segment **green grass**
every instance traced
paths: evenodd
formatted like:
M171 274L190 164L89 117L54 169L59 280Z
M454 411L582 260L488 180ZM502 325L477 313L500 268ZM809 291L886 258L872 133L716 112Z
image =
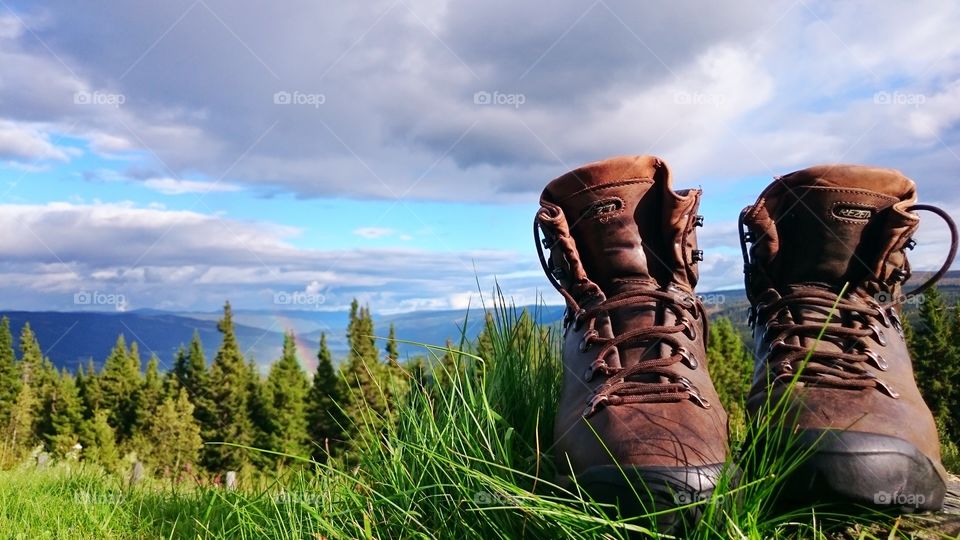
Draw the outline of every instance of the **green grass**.
M605 509L553 484L552 423L562 373L557 332L523 323L515 309L499 306L492 354L484 360L465 354L458 355L461 369L449 374L450 384L440 387L412 382L407 398L386 420L367 416L372 427L348 463L310 464L275 481L258 485L241 485L234 491L213 487L177 485L149 479L129 488L121 478L75 463L59 464L43 469L20 469L0 473L0 531L5 538L467 538L627 538L649 531L653 518L611 519ZM771 505L782 477L802 456L773 455L763 444L743 443L739 457L744 471L737 488L730 483L710 500L702 502L705 517L690 538L832 538L841 533L854 538L908 537L893 518L866 512L837 515L819 507L783 514ZM450 351L433 349L437 355Z

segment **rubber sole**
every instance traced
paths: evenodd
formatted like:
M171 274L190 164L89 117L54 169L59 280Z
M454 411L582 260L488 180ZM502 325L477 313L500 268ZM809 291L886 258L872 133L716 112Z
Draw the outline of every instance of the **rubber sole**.
M932 461L912 444L900 438L878 434L848 431L810 429L786 436L791 440L790 451L807 457L800 466L787 477L778 501L789 506L809 506L814 503L863 505L902 513L938 511L942 508L946 491L946 482L942 473Z
M618 467L614 465L593 467L576 476L576 484L594 501L608 506L611 517L620 518L640 517L656 512L665 512L650 518L650 522L637 521L636 525L652 527L659 533L680 534L695 527L703 512L703 505L680 509L674 512L669 511L711 498L726 465L718 464L698 467ZM572 479L566 477L567 482L573 483Z

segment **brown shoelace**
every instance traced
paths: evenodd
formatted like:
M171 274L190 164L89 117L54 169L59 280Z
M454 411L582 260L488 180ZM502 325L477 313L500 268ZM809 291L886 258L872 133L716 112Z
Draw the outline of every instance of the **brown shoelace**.
M853 299L849 296L838 300L837 295L829 291L815 288L805 288L784 296L769 304L759 304L755 312L757 320L768 320L766 326L767 332L775 336L768 349L771 354L780 348L790 352L778 358L778 365L771 366L775 376L773 384L787 383L795 379L810 385L854 389L874 387L895 398L900 397L892 386L864 368L864 364L869 364L882 371L887 371L887 362L870 348L870 340L885 346L886 338L884 330L900 323L894 313L875 303L871 306L864 297ZM830 309L835 306L841 320L857 319L867 323L858 328L843 326L834 319L824 329L825 322L810 322L806 323L778 322L780 314L806 308ZM801 345L787 343L788 338L795 337L816 339L822 333L821 341L836 343L842 351L828 351L816 346L812 349Z
M545 258L543 249L563 248L567 261L574 260L577 254L572 251L573 242L549 222L541 222L540 214L547 211L556 219L555 210L542 208L534 222L534 237L542 267L549 281L566 300L569 320L577 331L585 324L589 325L580 346L580 352L586 352L595 345L601 346L595 358L582 376L587 383L599 373L608 378L594 390L583 413L583 417L590 417L603 407L635 403L665 403L692 400L701 407L710 408L709 404L691 382L669 368L681 362L691 369L697 369L699 362L681 343L677 335L683 333L691 339L696 339L696 328L692 320L707 319L702 303L691 296L683 296L667 291L649 289L630 291L606 299L596 286L586 288L584 308L556 278L564 273ZM619 309L642 306L672 311L676 317L678 324L667 326L653 325L626 332L614 337L601 337L594 327L599 316ZM606 360L619 346L644 345L652 346L663 344L671 346L673 352L668 356L641 360L627 367L611 366ZM541 244L539 233L542 229L545 238Z
M778 364L770 367L776 375L773 380L774 384L791 382L794 378L809 385L852 389L875 388L894 398L900 397L892 385L866 369L864 365L871 365L882 372L887 370L888 362L870 348L870 339L883 347L887 343L884 330L894 326L897 332L902 334L902 327L895 307L906 298L916 296L929 289L946 274L953 262L958 248L958 233L956 225L950 216L940 208L931 205L915 204L906 211L924 210L936 214L947 224L951 234L951 245L945 261L939 270L921 285L908 293L898 296L890 295L890 302L882 304L855 290L841 298L829 290L813 287L804 287L788 294L769 304L758 304L751 312L750 321L752 326L759 320L766 320L767 332L778 337L771 341L768 350L786 349L790 352L779 359ZM837 318L832 316L823 322L796 323L779 321L780 314L806 308L831 310L835 305ZM746 244L754 241L750 232L745 230L744 223L749 207L740 214L741 246L748 280L752 264ZM812 338L836 344L842 351L826 351L815 345L811 348L785 342L793 336ZM843 326L842 321L859 319L862 323L859 328ZM901 281L909 280L909 272L903 272L897 277ZM876 275L872 281L883 283ZM912 249L914 243L911 239L907 246Z

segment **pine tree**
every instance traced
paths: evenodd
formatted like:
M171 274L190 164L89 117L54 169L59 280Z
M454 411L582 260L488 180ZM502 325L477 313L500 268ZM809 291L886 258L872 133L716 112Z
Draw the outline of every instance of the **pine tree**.
M745 400L750 388L753 367L752 356L745 348L741 338L730 320L725 317L720 317L711 322L707 345L707 365L721 402L728 413L731 427L741 430L746 427Z
M95 413L88 428L84 432L81 441L84 460L100 465L109 470L114 470L119 464L119 453L117 448L115 431L109 423L109 411L102 409Z
M388 402L392 404L400 403L401 399L409 390L409 384L408 375L404 370L399 361L399 351L395 328L394 324L390 323L389 332L385 348L386 358L385 374L386 374L385 386Z
M951 382L955 377L960 364L958 360L958 352L951 342L950 322L944 300L938 289L934 287L924 293L924 300L919 309L919 324L914 328L913 349L914 369L918 385L925 400L940 425L950 434L956 434L960 425L954 417L954 412L951 408L951 403L957 390Z
M44 376L43 369L43 355L38 342L33 332L29 323L25 323L21 330L19 342L20 352L20 370L23 382L30 384L37 388L42 385Z
M392 322L389 327L389 332L385 350L389 364L391 365L398 365L399 359L399 353L395 327L395 326Z
M0 321L0 427L7 426L13 406L16 402L20 387L20 373L16 361L13 339L8 318L4 316Z
M176 396L180 387L185 389L191 402L194 406L194 417L201 429L201 433L209 433L213 428L213 419L214 407L210 400L209 374L204 351L199 332L195 330L188 350L178 350L173 369L169 375L173 382L169 385L171 389L169 395Z
M19 390L4 430L1 464L11 464L20 460L22 456L37 443L33 429L38 407L38 401L31 385L26 383L26 378L22 378Z
M189 358L187 352L182 343L181 343L175 352L172 368L166 374L164 380L164 388L168 397L178 395L181 388L185 388L184 376L183 374L184 370L188 369Z
M149 425L151 420L155 415L165 396L164 386L159 370L159 360L155 354L152 354L148 362L145 377L138 397L137 408L137 430L143 433Z
M344 376L347 388L346 397L347 418L354 424L369 422L373 424L379 424L385 419L387 411L386 391L383 384L383 366L379 360L379 355L373 336L374 331L372 318L368 309L359 307L359 302L355 298L351 305L347 334L350 350L344 370Z
M222 342L210 369L209 380L211 415L208 430L203 437L206 442L226 442L231 444L248 446L254 439L253 426L250 417L250 388L251 374L240 350L233 326L231 305L227 302L224 307L224 314L218 325L218 329L222 335ZM236 471L246 466L249 461L246 450L234 446L219 444L205 446L203 459L205 466L213 472Z
M128 370L133 373L137 373L139 378L142 366L139 351L139 343L135 340L130 343L129 352L127 356Z
M343 397L341 382L334 369L332 355L328 347L325 333L321 333L317 358L318 362L307 398L306 407L308 435L311 442L312 458L318 462L325 462L329 454L333 454L342 443L345 420L342 413Z
M484 327L477 339L476 351L478 356L486 361L491 361L494 357L495 352L493 338L496 334L496 326L493 314L487 310L484 317Z
M97 372L92 358L89 358L85 370L81 369L78 374L77 385L84 406L85 414L86 419L92 419L95 412L103 407L103 394L98 373Z
M19 369L21 376L21 385L30 387L29 392L23 394L23 400L21 404L29 402L32 408L29 412L25 411L18 412L19 415L29 414L32 419L30 441L34 443L44 441L44 431L49 424L49 411L44 406L53 392L56 385L57 373L49 359L44 357L36 337L28 323L22 327L20 339L20 356Z
M47 443L47 448L56 456L62 457L69 453L79 441L83 427L83 405L73 377L69 372L63 370L56 379L56 384L52 392L46 397L44 405L45 412L44 416L48 419L48 424L44 426L43 433Z
M194 330L188 351L178 350L175 362L170 374L175 381L186 390L191 399L201 394L206 390L207 366L202 344L198 331Z
M269 418L267 434L269 447L272 451L298 456L309 455L306 411L305 402L310 387L307 377L298 361L294 333L288 332L284 337L282 357L272 365L264 388Z
M146 434L146 438L149 444L144 454L149 464L163 476L176 476L185 469L192 469L196 463L202 444L200 429L193 416L193 406L185 389L178 387L176 397L167 396L159 406Z
M255 360L251 358L247 365L248 380L247 385L249 398L248 403L249 417L251 421L252 430L250 435L254 448L271 450L272 441L270 436L272 429L272 423L274 416L267 389ZM249 456L254 466L259 469L267 469L276 464L276 457L266 452L253 452Z
M139 358L136 354L136 345L132 346L133 351L127 348L124 336L120 334L113 349L104 363L103 368L99 376L100 388L102 395L101 407L108 412L109 423L115 431L119 442L123 443L131 438L137 422L137 405L142 382L139 366Z

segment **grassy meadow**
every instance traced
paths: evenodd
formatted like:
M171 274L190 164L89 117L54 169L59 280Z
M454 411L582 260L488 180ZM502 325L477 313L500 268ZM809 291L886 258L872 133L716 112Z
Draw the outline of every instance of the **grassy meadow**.
M368 430L349 457L321 465L301 458L278 478L241 479L234 490L189 480L176 483L148 478L132 484L128 478L77 462L65 461L39 467L34 464L0 472L0 538L276 538L280 539L401 538L635 538L650 534L655 515L621 520L613 510L588 501L575 488L567 491L554 484L551 425L561 373L557 331L520 323L521 312L500 306L488 359L458 354L447 385L429 385L411 373L409 392L388 422L369 422L382 427ZM798 456L769 455L763 448L734 441L742 474L735 488L731 482L710 500L694 503L703 507L703 519L687 538L911 538L918 526L864 509L809 508L787 511L773 505L782 477L797 462ZM439 359L448 349L431 349ZM930 531L929 537L951 537Z

